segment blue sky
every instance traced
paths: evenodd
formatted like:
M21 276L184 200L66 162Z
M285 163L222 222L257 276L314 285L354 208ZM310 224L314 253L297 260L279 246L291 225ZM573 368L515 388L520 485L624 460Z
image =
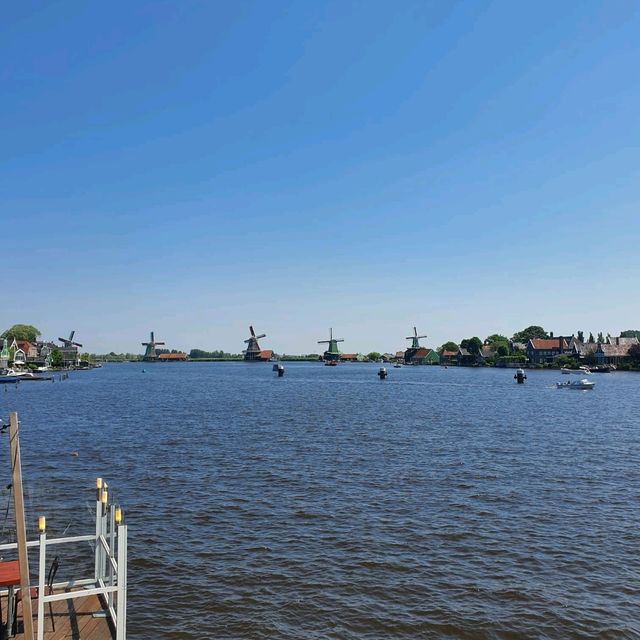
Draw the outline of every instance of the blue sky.
M171 347L240 350L249 324L269 334L262 345L283 352L313 352L332 325L348 351L399 350L415 324L431 346L473 335L508 334L534 323L564 335L581 330L611 332L640 327L640 302L636 293L640 262L640 83L640 8L633 1L591 2L188 2L146 3L23 2L4 6L0 31L1 131L0 216L5 235L5 288L0 323L30 322L52 338L74 329L90 351L137 351L151 329Z

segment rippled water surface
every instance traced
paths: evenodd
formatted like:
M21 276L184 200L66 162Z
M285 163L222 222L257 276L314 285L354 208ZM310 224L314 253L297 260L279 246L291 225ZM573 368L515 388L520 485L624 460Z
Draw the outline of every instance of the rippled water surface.
M128 632L131 639L272 638L640 638L640 374L593 375L594 392L553 389L558 372L530 371L525 386L515 385L510 370L415 367L391 369L387 381L377 380L375 365L344 364L331 369L315 363L286 364L285 378L275 378L270 365L235 363L156 364L107 365L99 370L72 373L66 382L25 384L0 391L2 415L18 409L22 426L23 463L30 523L41 510L47 514L50 535L92 532L93 524L85 503L92 500L95 476L108 478L125 510L130 536Z

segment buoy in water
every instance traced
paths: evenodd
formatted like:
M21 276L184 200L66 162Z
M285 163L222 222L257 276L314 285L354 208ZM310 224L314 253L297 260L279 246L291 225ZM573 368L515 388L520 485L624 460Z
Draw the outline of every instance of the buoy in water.
M523 369L517 369L516 373L513 378L517 381L517 384L523 384L527 377Z
M283 365L278 365L276 370L277 372L277 376L279 377L283 377L284 375L285 370Z
M381 380L386 378L388 374L386 368L382 367L381 367L378 372L378 376Z

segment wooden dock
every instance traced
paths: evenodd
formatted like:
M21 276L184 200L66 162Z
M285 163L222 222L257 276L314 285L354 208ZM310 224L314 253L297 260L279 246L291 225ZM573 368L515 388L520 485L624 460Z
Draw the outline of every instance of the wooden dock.
M115 639L115 633L105 614L105 610L98 596L90 595L83 598L52 602L55 625L55 632L53 628L48 603L46 607L44 640L111 640ZM22 607L19 605L16 640L24 640L22 617ZM7 617L7 597L3 594L0 598L0 604L2 612L2 620L6 625ZM11 634L0 636L4 638L11 638ZM99 616L95 616L97 612Z

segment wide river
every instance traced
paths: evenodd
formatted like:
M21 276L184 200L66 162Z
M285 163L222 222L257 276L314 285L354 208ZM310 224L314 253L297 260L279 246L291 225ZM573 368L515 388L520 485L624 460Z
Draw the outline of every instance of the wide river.
M107 479L123 507L129 528L129 586L128 631L130 639L202 639L555 638L640 638L640 374L591 375L596 389L587 392L555 389L560 372L529 371L525 385L515 385L512 370L423 367L390 368L387 381L376 378L377 365L345 364L330 369L317 363L285 363L285 378L277 379L268 364L220 363L149 364L121 364L70 374L68 381L0 387L0 416L20 411L26 502L30 529L40 511L46 513L49 536L93 533L93 521L89 510L96 475ZM62 574L70 571L61 546ZM2 512L9 494L3 489Z

